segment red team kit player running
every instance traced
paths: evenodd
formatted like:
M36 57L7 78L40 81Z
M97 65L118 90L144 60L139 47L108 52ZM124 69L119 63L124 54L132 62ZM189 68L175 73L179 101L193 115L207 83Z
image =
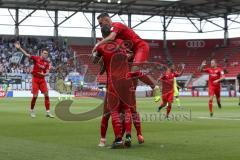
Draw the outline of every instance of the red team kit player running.
M209 107L210 115L212 118L213 114L213 105L212 107L213 99L214 95L216 95L216 97L219 110L220 109L222 108L220 98L221 87L220 82L225 79L224 73L223 69L217 66L217 63L215 59L212 59L211 62L211 67L209 68L206 67L207 63L206 61L203 61L200 67L200 71L203 72L205 72L209 74L208 88L209 92Z
M181 70L179 71L175 71L175 66L173 64L169 64L166 71L159 79L160 82L162 82L162 101L158 109L158 112L167 105L167 111L166 118L169 118L169 115L171 111L174 95L174 78L177 77L181 76L183 72L184 68L184 63L181 67Z
M47 84L45 78L49 73L49 62L47 59L48 55L48 51L45 49L42 50L41 55L42 56L33 56L29 54L23 49L22 50L21 46L19 42L15 42L15 47L21 51L24 55L33 60L34 64L34 66L32 72L32 91L33 97L32 97L30 114L33 119L34 117L35 119L36 115L34 111L35 104L37 99L39 90L40 90L43 95L44 93L45 101L46 112L46 117L53 118L54 118L50 111L50 100L49 98Z

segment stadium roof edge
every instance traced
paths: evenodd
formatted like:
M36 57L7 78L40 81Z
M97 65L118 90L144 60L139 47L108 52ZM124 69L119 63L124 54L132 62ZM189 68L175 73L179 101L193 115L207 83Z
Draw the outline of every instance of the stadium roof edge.
M204 19L223 17L227 14L227 15L236 14L240 14L240 1L236 0L181 0L177 1L161 0L0 0L0 8L9 8L13 9L17 8L22 9L28 9L51 10L74 11L88 12L90 13L95 12L97 13L102 12L106 12L118 14L126 14L147 15L185 17Z

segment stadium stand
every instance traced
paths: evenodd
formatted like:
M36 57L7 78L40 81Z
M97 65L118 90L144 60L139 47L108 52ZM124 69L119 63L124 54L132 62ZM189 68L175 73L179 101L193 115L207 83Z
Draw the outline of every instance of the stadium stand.
M199 72L198 69L199 66L203 60L209 60L213 58L217 60L222 68L223 67L226 73L226 77L235 77L240 72L238 59L240 59L240 47L234 46L229 45L228 47L214 46L209 47L205 48L189 48L183 47L177 48L171 47L168 51L168 55L164 53L164 52L161 46L150 46L150 61L159 63L163 64L167 64L168 61L171 61L177 66L182 63L186 64L186 68L184 74L193 79L189 81L189 85L190 85L199 78L201 77L202 73ZM100 70L98 66L91 64L90 59L90 54L93 46L86 46L74 45L70 47L76 52L81 63L88 65L88 68L91 74L97 75ZM97 78L97 82L102 83L106 83L106 75L98 75ZM153 77L158 78L158 74Z
M21 42L23 47L32 55L39 55L41 49L44 48L48 49L49 53L49 59L51 63L50 79L54 79L58 73L61 73L61 76L66 77L68 73L69 73L75 70L75 67L73 63L73 53L71 49L67 47L65 43L51 38L47 38L25 37L16 37ZM24 56L22 58L15 55L17 51L14 46L14 42L16 41L15 37L9 37L0 37L0 75L8 74L11 75L21 75L23 80L22 84L16 85L10 85L13 90L20 90L24 89L29 90L31 89L31 75L30 75L32 68L33 63L30 59ZM47 80L49 81L49 77Z
M184 75L186 77L186 81L188 82L186 87L191 86L199 77L200 79L202 74L198 70L199 66L204 59L209 60L213 58L217 59L219 63L224 69L227 77L235 77L240 72L238 59L240 59L240 47L235 45L230 44L228 47L214 46L203 48L172 47L169 47L166 55L163 50L161 45L150 46L150 62L156 62L162 64L167 64L168 61L171 61L177 66L182 63L186 64L186 67ZM59 73L65 78L69 72L76 71L82 74L84 73L83 68L88 72L85 74L93 75L96 81L100 84L106 84L106 74L102 75L98 75L99 71L99 65L93 65L90 60L90 54L92 50L92 45L86 45L85 46L79 45L70 45L69 47L62 41L55 40L51 38L42 38L44 39L33 37L18 37L24 47L33 55L38 55L40 49L44 47L49 49L49 57L51 61L52 65L51 70L52 76L50 77L50 81L54 81L56 77L55 73ZM32 63L27 57L23 57L21 63L12 63L12 57L17 50L13 47L14 38L10 37L0 37L0 73L19 74L24 74L26 78L22 85L14 86L13 85L13 89L21 89L23 88L30 89L30 82L31 76L27 76L30 74ZM76 53L76 60L74 64L74 53ZM159 74L154 74L154 78L158 78ZM54 85L51 85L53 89Z

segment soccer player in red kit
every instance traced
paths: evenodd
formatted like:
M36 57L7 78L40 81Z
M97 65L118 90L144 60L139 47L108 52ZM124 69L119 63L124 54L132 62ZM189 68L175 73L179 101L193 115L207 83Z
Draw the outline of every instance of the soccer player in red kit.
M159 82L160 80L162 83L162 101L158 109L158 112L167 105L167 111L166 118L169 118L169 115L171 111L173 101L174 93L174 78L182 75L184 69L184 65L181 66L181 70L179 71L173 71L175 70L175 66L172 64L170 64L167 68L166 72L159 78Z
M201 72L205 72L209 74L208 88L209 90L209 107L210 115L212 118L213 114L213 106L212 108L213 98L215 94L216 96L218 107L219 108L221 109L222 106L221 105L220 97L221 87L220 82L225 78L223 69L217 66L217 63L215 59L212 59L211 62L211 67L209 68L206 67L207 63L206 64L206 60L202 62L201 67L200 65L200 70Z
M45 78L49 73L49 62L47 59L48 55L48 51L44 49L42 50L41 55L42 56L33 56L29 54L23 49L22 48L19 42L15 42L15 47L21 51L24 55L33 60L34 64L34 66L32 72L32 93L33 95L31 103L31 117L35 119L36 115L34 111L35 104L37 99L39 90L40 90L43 95L44 93L45 101L46 112L46 117L53 118L54 118L50 111L50 100L49 98L47 84Z
M104 116L103 114L101 125L106 124L107 128L107 124L109 117L109 113L112 118L112 123L115 136L115 140L111 148L117 148L123 146L122 137L122 125L120 117L120 113L122 109L125 114L125 120L124 127L126 130L126 139L125 143L129 146L131 145L131 112L129 104L125 102L126 98L122 100L117 91L116 85L117 83L128 96L132 93L127 86L131 86L131 81L124 81L125 75L124 71L127 72L128 68L128 63L125 49L121 49L121 47L116 46L116 44L120 46L122 44L122 40L116 39L118 40L110 41L100 45L96 48L96 52L94 56L100 57L101 56L103 57L103 61L106 69L107 75L107 86L106 101L104 107ZM110 33L110 28L107 26L102 26L101 31L104 38ZM102 131L102 125L101 127L101 134L102 138L100 139L106 139L103 134L107 134L102 132L106 131L106 128L103 128L104 131ZM114 83L116 77L119 81ZM129 82L128 84L124 82Z
M156 102L160 100L160 93L159 88L156 84L156 83L152 77L144 74L140 71L139 72L139 68L137 65L147 62L148 62L149 56L149 45L143 40L130 28L126 26L126 25L119 22L112 22L111 18L110 17L107 13L102 13L97 17L100 27L104 25L108 25L111 29L111 34L96 44L93 50L94 51L95 51L97 46L102 44L110 40L121 39L126 41L130 43L130 48L133 52L134 56L133 60L133 64L132 71L127 74L127 76L133 78L137 78L143 82L144 83L148 85L154 90L155 100ZM137 80L135 80L135 86L137 86Z
M144 139L142 135L141 128L141 123L139 114L136 110L136 102L135 93L131 92L128 98L130 98L134 105L134 107L130 107L133 121L133 123L136 129L137 133L138 140L139 144L144 143ZM105 99L104 109L104 113L102 117L101 126L101 137L99 145L100 147L104 147L106 142L106 133L108 126L108 121L110 116L106 106L107 103ZM128 57L132 57L130 55L126 53L127 49L124 45L121 40L118 39L117 41L109 41L118 46L113 46L114 50L116 48L121 48L123 51L124 49L124 54L127 54ZM125 88L124 94L128 93L129 88ZM107 34L108 36L111 32L109 26L109 33ZM129 137L126 136L126 140L129 140ZM126 135L128 134L126 129ZM104 29L102 26L102 30L104 30ZM104 27L107 27L106 24ZM99 56L98 58L95 59L99 59ZM117 65L119 64L114 64Z

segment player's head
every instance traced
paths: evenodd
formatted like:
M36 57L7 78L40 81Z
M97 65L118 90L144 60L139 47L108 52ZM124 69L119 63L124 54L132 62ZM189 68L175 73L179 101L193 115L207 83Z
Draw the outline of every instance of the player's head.
M217 63L216 59L212 59L211 62L211 67L213 68L217 67Z
M43 49L42 48L41 53L42 58L47 59L48 57L48 50L47 49Z
M174 71L175 69L175 65L173 63L169 63L167 69L169 71Z
M105 25L111 26L112 25L112 21L108 13L102 13L97 17L100 27L101 27Z
M110 32L111 34L111 30L110 26L106 25L103 25L101 28L102 37L104 38L108 36L109 36Z
M175 70L175 65L172 63L170 66L171 71L172 70Z

